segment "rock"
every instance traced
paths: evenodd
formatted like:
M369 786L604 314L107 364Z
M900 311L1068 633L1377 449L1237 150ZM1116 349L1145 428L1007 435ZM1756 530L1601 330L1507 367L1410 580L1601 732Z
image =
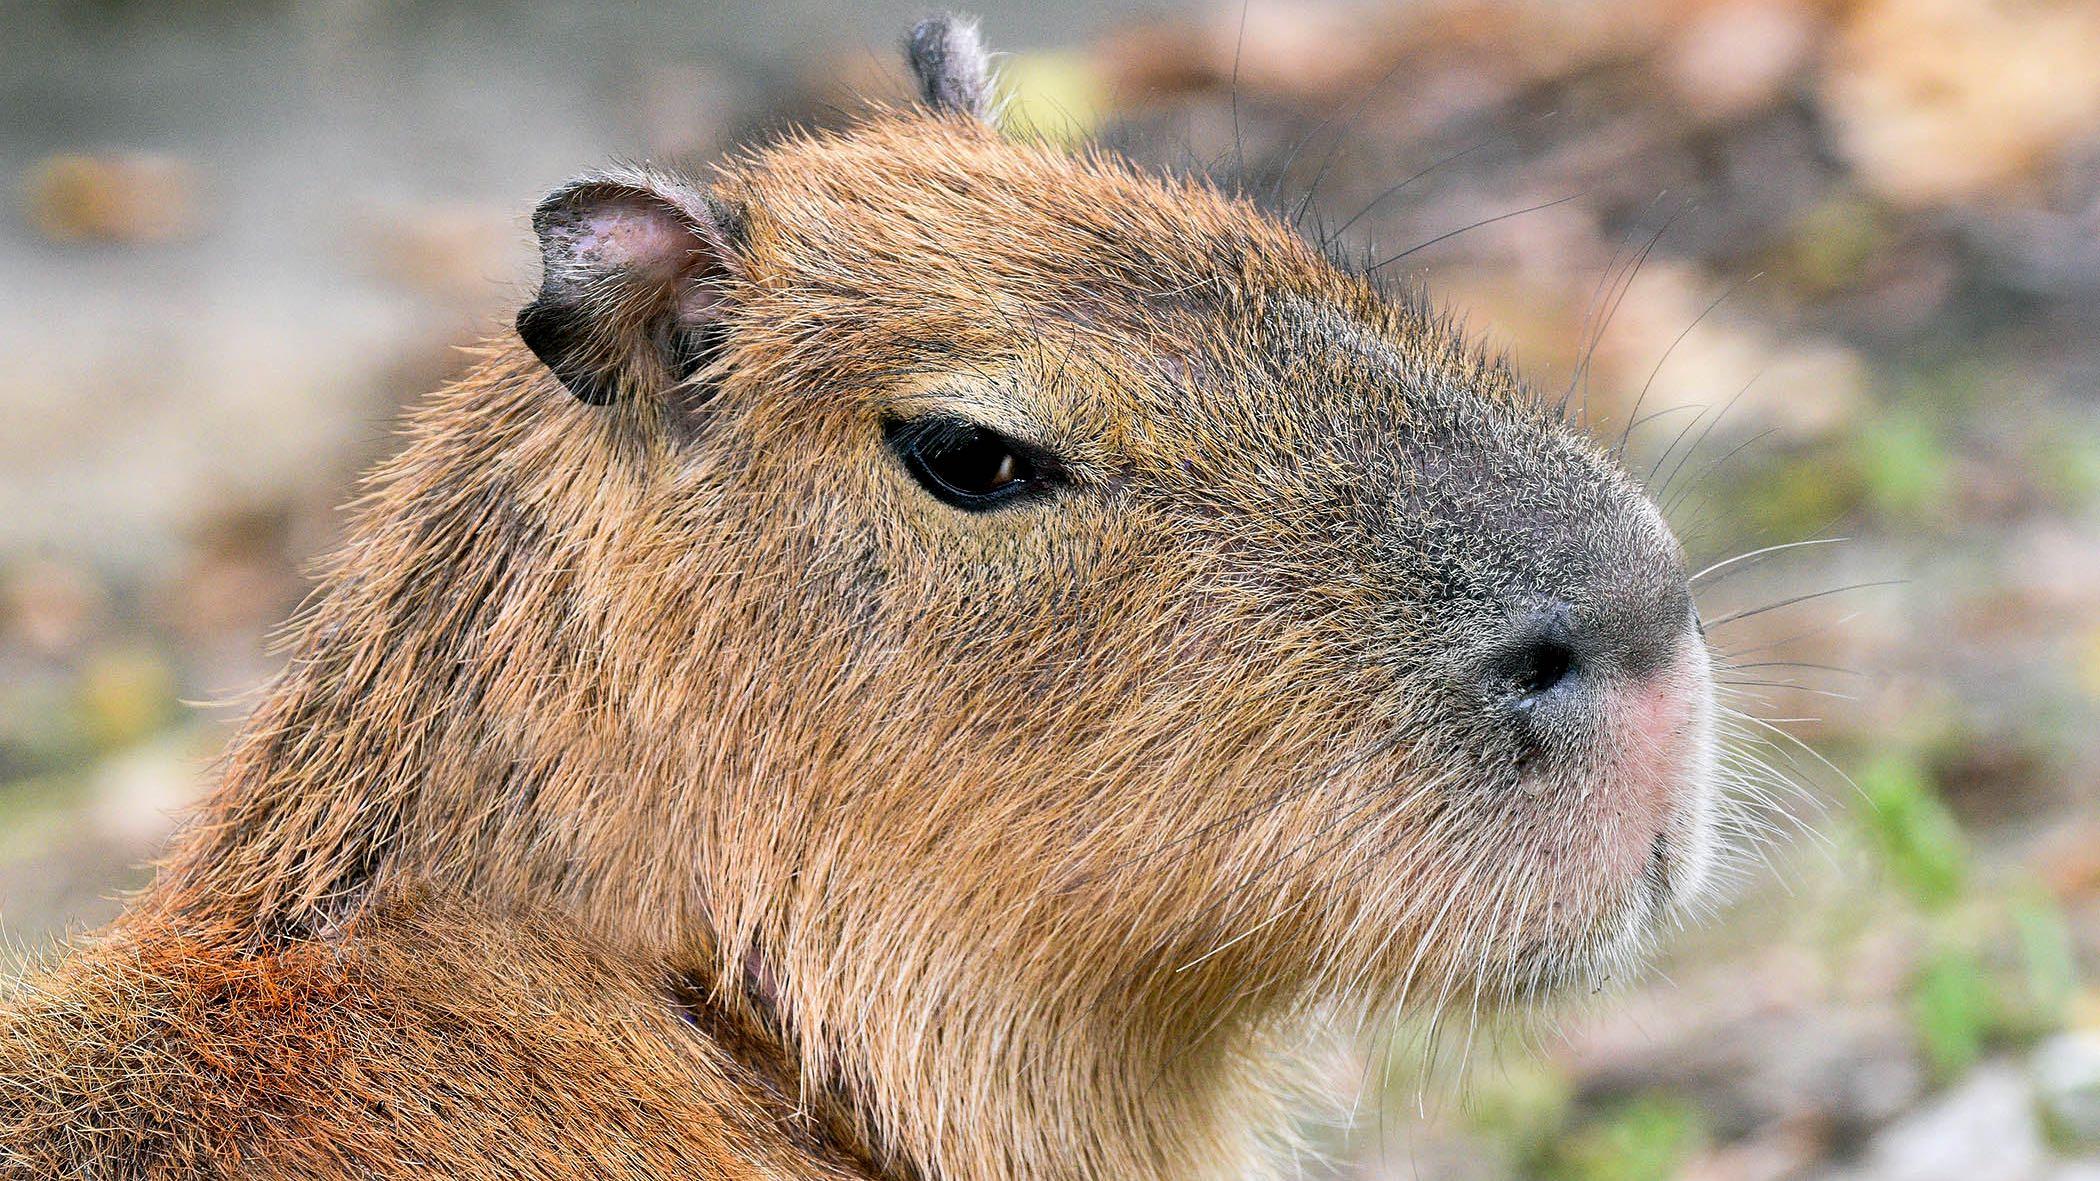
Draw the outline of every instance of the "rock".
M2063 902L2076 902L2100 895L2100 822L2087 821L2081 824L2069 824L2046 840L2038 851L2035 861L2042 881L2054 897ZM2081 666L2080 677L2090 695L2100 696L2100 628L2094 628L2082 640Z
M1977 199L2037 171L2100 120L2100 9L2085 3L1982 4L1959 0L1881 0L1858 7L1842 30L1821 90L1833 120L1838 147L1870 187L1899 203L1928 205Z
M1705 990L1677 1002L1684 1009L1675 1025L1652 1003L1620 1022L1605 1020L1572 1044L1569 1065L1582 1101L1595 1106L1649 1092L1667 1093L1695 1104L1713 1135L1721 1141L1786 1133L1767 1146L1777 1153L1803 1133L1847 1135L1883 1124L1915 1103L1923 1086L1923 1070L1910 1029L1898 1013L1886 1005L1822 1006L1779 998L1752 1002L1748 996L1728 998ZM1716 1170L1755 1172L1752 1151L1737 1161L1715 1160ZM1753 974L1768 987L1770 971L1760 971Z
M1957 1086L1882 1131L1869 1145L1858 1174L1876 1181L2038 1181L2044 1175L2048 1155L2034 1105L2034 1089L2018 1067L2001 1061L1981 1066Z
M2100 209L2067 213L2035 208L1998 208L1979 210L1963 223L1964 240L1981 254L1994 278L2015 290L2043 296L2075 295L2100 289Z
M1782 1181L1799 1176L1816 1161L1821 1147L1814 1136L1798 1125L1787 1124L1772 1128L1704 1154L1689 1162L1679 1181Z
M1710 119L1735 117L1773 103L1803 66L1818 30L1817 16L1805 4L1762 0L1731 0L1696 15L1665 49L1661 66L1688 108Z
M134 243L168 242L189 236L197 230L195 170L188 162L167 156L122 151L62 154L46 158L31 169L24 189L27 218L42 233L53 240Z
M2084 1030L2058 1034L2042 1044L2029 1062L2042 1111L2054 1140L2084 1151L2100 1153L2100 1031Z

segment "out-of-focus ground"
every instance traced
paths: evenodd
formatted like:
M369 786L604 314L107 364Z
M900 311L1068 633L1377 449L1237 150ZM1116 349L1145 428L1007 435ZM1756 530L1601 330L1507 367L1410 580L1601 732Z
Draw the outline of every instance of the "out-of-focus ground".
M2100 57L2100 6L2068 0L1636 0L1608 5L1492 0L1363 5L1256 2L1116 11L981 5L1023 120L1049 136L1099 131L1168 166L1222 170L1396 280L1421 282L1614 440L1635 420L1628 452L1686 535L1696 569L1767 545L1839 537L1722 567L1699 586L1731 696L1738 719L1729 776L1782 806L1711 920L1676 942L1660 977L1569 1007L1529 1039L1456 1008L1440 1030L1441 1065L1424 1065L1426 1029L1372 1042L1341 1086L1364 1088L1356 1131L1330 1134L1314 1177L2074 1180L2100 1178ZM795 118L835 123L857 94L898 93L891 41L916 8L798 3L679 13L633 3L584 7L221 2L18 7L0 47L0 356L0 925L12 956L111 915L273 663L264 638L301 597L300 568L334 537L356 471L384 452L397 408L463 367L459 345L496 330L534 276L524 210L563 176L615 155L697 159Z

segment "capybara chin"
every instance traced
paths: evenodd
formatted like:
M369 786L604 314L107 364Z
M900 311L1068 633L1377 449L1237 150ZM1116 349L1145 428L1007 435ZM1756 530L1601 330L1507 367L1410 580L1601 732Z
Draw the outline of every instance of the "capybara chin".
M297 632L292 659L229 753L221 783L129 913L14 991L0 1020L0 1161L10 1175L108 1177L1126 1178L1263 1176L1316 1023L1341 1014L1497 1000L1618 972L1702 879L1711 850L1711 676L1678 544L1635 481L1443 319L1330 261L1283 224L1201 182L1148 176L1110 155L1002 137L974 30L937 17L909 45L926 102L734 158L706 180L641 166L584 175L539 206L543 286L469 376L414 411L405 448L376 472Z

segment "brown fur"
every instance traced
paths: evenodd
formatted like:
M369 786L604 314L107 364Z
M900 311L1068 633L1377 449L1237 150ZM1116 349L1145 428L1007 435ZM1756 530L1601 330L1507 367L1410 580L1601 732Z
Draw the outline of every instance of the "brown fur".
M0 1022L0 1163L37 1176L1218 1177L1258 1173L1322 1012L1511 994L1610 969L1665 898L1636 805L1589 789L1606 764L1580 751L1535 788L1445 675L1500 597L1542 587L1598 609L1683 592L1676 546L1633 484L1440 321L1334 267L1283 226L1201 184L1144 177L1113 158L1006 141L966 116L881 113L845 135L794 138L725 167L707 192L741 219L708 298L727 310L722 348L691 383L633 368L610 406L580 404L512 339L414 414L406 447L376 474L298 632L291 664L233 746L221 785L131 912L26 985ZM1072 485L1055 504L965 515L925 497L882 446L880 420L939 408L995 425L1066 455Z
M509 915L499 926L479 911L417 897L368 908L330 936L259 953L243 945L247 933L188 924L180 928L122 926L80 950L60 974L35 980L0 1029L9 1056L0 1162L10 1177L178 1177L737 1178L851 1178L867 1174L826 1145L776 1088L693 1033L621 959L546 916Z

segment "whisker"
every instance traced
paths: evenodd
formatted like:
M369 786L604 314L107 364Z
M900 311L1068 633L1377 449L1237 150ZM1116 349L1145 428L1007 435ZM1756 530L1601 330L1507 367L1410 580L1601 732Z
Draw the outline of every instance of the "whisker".
M1852 540L1848 537L1831 537L1789 542L1749 551L1712 564L1690 576L1689 581L1695 584L1717 572L1747 561L1768 555L1812 546L1836 544Z
M1321 240L1322 249L1331 248L1348 230L1380 204L1424 177L1486 146L1492 140L1484 139L1435 161L1379 193L1370 202Z
M1318 189L1342 152L1342 147L1374 97L1403 70L1407 60L1402 57L1358 96L1343 125L1339 127L1333 143L1308 187L1291 219L1294 225L1301 223L1313 206ZM1298 154L1321 130L1334 123L1341 114L1342 108L1339 104L1291 147L1278 174L1279 196L1282 177L1288 173ZM1318 238L1324 248L1331 239L1322 233Z
M1369 274L1413 254L1470 231L1492 224L1574 201L1582 195L1578 193L1565 196L1531 206L1491 216L1436 236L1373 264L1365 269L1365 273Z
M1644 486L1652 486L1661 467L1705 417L1710 406L1696 406L1698 412L1691 421L1683 427L1652 465L1644 481ZM1638 424L1630 423L1627 433L1620 442L1620 452L1622 456L1633 427ZM1650 420L1666 412L1660 411L1650 415ZM1672 409L1685 409L1694 407L1678 407Z
M1715 620L1704 621L1706 628L1710 631L1731 623L1797 604L1837 594L1872 588L1902 585L1909 581L1902 579L1889 579L1855 583L1790 597L1773 603L1732 613Z
M1785 689L1792 692L1812 694L1847 701L1855 702L1860 699L1856 695L1801 685L1795 682L1753 679L1717 679L1717 683L1733 686L1750 686Z
M1709 315L1745 286L1762 276L1761 271L1738 281L1722 292L1685 327L1664 351L1639 392L1633 408L1629 413L1629 423L1614 451L1615 458L1622 458L1631 433L1632 417L1636 415L1660 373L1676 350Z
M1729 463L1753 447L1780 432L1778 427L1769 427L1743 440L1717 458L1700 471L1678 496L1663 503L1666 516L1677 511L1710 479L1719 473Z
M1665 498L1684 468L1712 434L1763 376L1764 370L1760 369L1723 405L1719 413L1711 419L1672 469L1655 493L1658 500ZM1651 472L1650 481L1652 486L1655 473Z
M1579 387L1584 390L1584 406L1583 421L1587 425L1587 376L1601 343L1645 261L1689 205L1680 205L1634 254L1624 269L1623 282L1613 276L1617 269L1616 263L1607 270L1603 290L1606 303L1595 332L1591 337L1582 357L1571 374L1569 384L1559 403L1563 411ZM1650 206L1651 211L1668 193L1660 192Z
M1841 769L1798 737L1781 728L1782 723L1801 721L1816 721L1820 719L1763 719L1736 711L1731 711L1735 717L1754 725L1803 752L1834 774L1852 790L1864 796L1862 789Z
M1793 661L1765 661L1742 663L1729 662L1724 668L1730 670L1769 668L1796 668L1830 673L1847 676L1864 678L1867 674L1859 670L1839 666L1809 662Z
M1735 657L1768 651L1835 630L1859 617L1860 612L1849 612L1835 620L1780 639L1746 648L1715 652L1717 659L1723 662L1732 661Z
M1234 145L1236 174L1244 179L1246 171L1246 163L1242 127L1238 81L1243 53L1247 22L1251 0L1243 0L1235 41L1234 53L1229 86Z

